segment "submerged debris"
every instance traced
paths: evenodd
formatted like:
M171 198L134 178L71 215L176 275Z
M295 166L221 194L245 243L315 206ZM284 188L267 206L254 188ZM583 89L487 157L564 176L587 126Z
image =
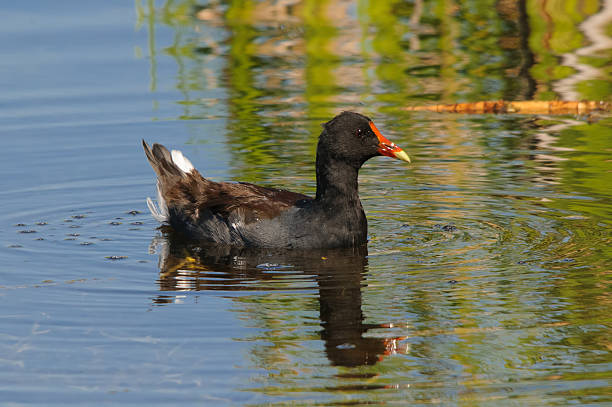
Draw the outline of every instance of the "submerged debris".
M121 260L126 259L129 257L127 256L121 256L113 255L111 256L107 256L104 258L111 260Z
M453 224L448 224L444 225L440 224L437 224L433 226L445 232L454 232L458 230L458 228Z
M612 110L612 103L600 101L510 101L498 100L500 101L483 101L468 103L443 104L407 107L404 110L411 111L426 111L452 113L480 114L493 113L501 113L506 114L510 113L521 114L584 114L592 112L603 112Z

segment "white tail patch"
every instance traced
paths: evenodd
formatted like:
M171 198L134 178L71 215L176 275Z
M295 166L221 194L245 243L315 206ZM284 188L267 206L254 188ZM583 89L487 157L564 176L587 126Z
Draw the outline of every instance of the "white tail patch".
M147 205L153 217L158 221L162 223L168 221L168 211L166 203L161 193L160 185L158 180L157 185L157 205L153 202L151 198L147 197Z
M183 155L181 151L177 150L172 150L171 153L172 159L175 165L181 170L186 173L187 173L191 172L194 168L193 164Z

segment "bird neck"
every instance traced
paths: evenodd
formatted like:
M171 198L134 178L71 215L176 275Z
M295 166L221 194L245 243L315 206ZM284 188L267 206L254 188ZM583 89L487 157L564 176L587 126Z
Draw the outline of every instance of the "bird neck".
M316 177L317 181L316 200L320 202L331 203L344 203L352 201L359 202L358 189L358 176L359 166L354 165L333 159L325 152L318 151L316 161Z

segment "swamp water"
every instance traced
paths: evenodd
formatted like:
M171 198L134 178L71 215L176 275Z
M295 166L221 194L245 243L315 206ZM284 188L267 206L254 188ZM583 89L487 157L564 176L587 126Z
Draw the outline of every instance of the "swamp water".
M612 181L612 118L608 115L575 116L461 115L404 112L404 105L491 99L611 99L611 47L595 28L611 26L609 3L587 2L582 9L557 11L529 2L470 2L466 3L404 2L153 2L144 3L103 2L99 4L31 2L2 6L0 78L0 165L2 176L0 227L0 405L9 405L411 405L604 405L612 402ZM404 148L413 159L412 165L381 157L369 161L360 173L360 195L370 223L368 249L303 252L251 251L193 246L157 229L143 199L154 194L154 177L139 143L142 138L182 150L203 174L215 180L241 180L314 194L314 150L321 124L346 108L370 115L384 134Z

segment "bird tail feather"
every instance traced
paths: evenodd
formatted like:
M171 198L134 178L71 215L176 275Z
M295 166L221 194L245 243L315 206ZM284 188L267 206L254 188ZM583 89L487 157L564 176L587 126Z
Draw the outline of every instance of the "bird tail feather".
M166 189L176 182L177 177L181 178L195 170L191 162L178 150L173 150L170 152L162 145L155 143L152 148L143 140L143 147L148 160L157 175L157 206L151 198L147 197L147 205L153 217L161 223L169 221L169 215L167 201L164 197Z

